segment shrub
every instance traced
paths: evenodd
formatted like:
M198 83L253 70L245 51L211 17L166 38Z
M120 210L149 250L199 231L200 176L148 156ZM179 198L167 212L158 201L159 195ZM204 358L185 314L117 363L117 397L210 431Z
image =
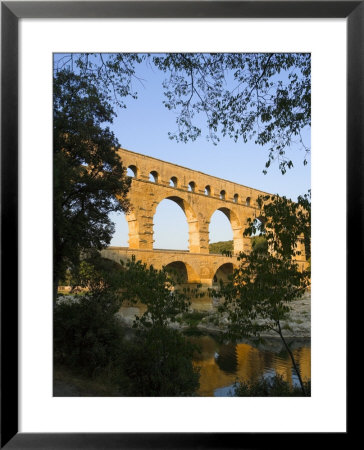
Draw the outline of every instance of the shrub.
M122 356L125 377L120 387L122 391L131 396L192 396L199 387L199 370L193 366L192 358L195 347L182 336L178 331L164 327L153 326L149 329L138 330L135 338L126 348Z
M102 369L110 365L114 365L119 357L122 338L122 330L114 314L119 306L113 294L100 291L86 294L78 297L72 301L57 301L54 310L54 361L93 375L97 369Z
M248 382L237 381L234 385L235 391L235 396L248 397L291 397L304 396L301 387L293 386L279 375L276 375L268 379L262 377L256 381ZM306 396L310 396L311 388L310 382L304 382L305 386Z

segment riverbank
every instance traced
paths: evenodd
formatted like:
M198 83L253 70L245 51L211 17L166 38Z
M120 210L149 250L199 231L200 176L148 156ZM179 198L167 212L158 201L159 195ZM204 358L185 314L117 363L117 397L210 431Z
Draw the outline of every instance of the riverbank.
M227 325L227 319L219 317L215 307L211 309L203 311L197 311L192 308L190 312L180 316L177 322L171 323L171 327L178 329L186 333L194 333L220 334L222 331L221 326ZM287 321L283 321L281 325L284 331L284 336L288 338L296 339L310 339L311 335L311 295L309 291L301 298L296 300L291 303L292 310ZM136 314L139 314L143 312L142 308L134 307L122 308L118 315L121 324L126 328L131 328ZM268 338L277 337L277 333L273 332L266 332L261 336Z
M292 363L280 338L268 338L261 342L256 342L245 339L238 343L223 342L217 335L203 334L199 336L191 336L187 339L198 348L194 355L193 364L199 368L200 377L199 382L200 386L195 395L204 397L209 396L233 396L233 387L236 380L247 382L257 382L262 376L267 381L275 374L293 386L298 386L298 381L292 368ZM57 397L121 397L125 395L110 377L105 373L89 377L63 365L55 364L53 374L54 386L53 395ZM310 340L301 339L287 339L291 350L300 367L301 374L305 381L309 381L311 377L311 362Z
M303 297L292 302L291 305L292 309L289 315L288 321L282 321L281 325L284 332L284 336L288 338L292 338L309 339L311 336L311 296L310 292L306 292ZM221 330L217 323L216 313L213 312L202 319L197 328L207 332L213 333L220 332ZM277 337L277 333L268 331L261 335L263 337ZM223 325L228 323L226 318L222 320Z

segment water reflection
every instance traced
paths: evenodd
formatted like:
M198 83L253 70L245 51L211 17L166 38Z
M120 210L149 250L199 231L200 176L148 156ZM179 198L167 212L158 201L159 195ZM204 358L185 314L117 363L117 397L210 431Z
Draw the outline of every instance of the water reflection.
M221 345L218 352L215 353L215 361L219 368L223 371L227 373L232 373L232 374L236 373L238 367L238 363L237 346L232 344L226 345Z
M255 346L250 343L228 344L222 344L211 336L191 337L192 341L201 347L201 353L195 355L194 362L200 369L200 388L197 395L204 396L223 396L232 395L232 386L237 379L247 382L258 380L261 376L268 377L277 374L292 385L297 385L298 381L288 354L285 350L280 340L274 339L267 340L264 345ZM310 341L301 341L290 342L292 351L301 371L303 381L311 380L311 356Z

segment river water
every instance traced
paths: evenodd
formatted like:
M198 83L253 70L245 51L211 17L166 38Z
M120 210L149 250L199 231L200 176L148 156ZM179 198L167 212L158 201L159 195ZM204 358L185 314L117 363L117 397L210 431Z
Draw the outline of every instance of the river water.
M200 396L233 396L233 384L238 379L246 382L256 380L262 376L269 377L276 374L281 376L292 385L298 385L298 379L292 365L291 360L280 339L274 338L267 338L263 344L255 344L248 342L233 344L220 343L218 339L210 335L188 338L200 347L201 352L195 354L194 363L200 370L200 390L196 393ZM309 340L291 340L289 344L300 369L303 382L311 379L311 349Z

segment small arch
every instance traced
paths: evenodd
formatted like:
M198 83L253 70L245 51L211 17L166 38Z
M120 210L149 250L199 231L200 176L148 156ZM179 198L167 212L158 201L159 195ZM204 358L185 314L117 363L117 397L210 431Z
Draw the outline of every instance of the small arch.
M195 182L193 181L191 181L188 185L188 191L191 192L195 192L196 186Z
M131 177L135 177L136 179L138 176L138 170L136 166L134 165L130 165L129 167L128 165L127 172L127 176Z
M158 183L159 179L159 176L157 172L155 171L151 171L149 175L149 181L156 183Z
M217 269L214 275L213 280L213 284L218 285L222 282L223 283L230 281L230 277L231 277L233 273L234 267L233 263L224 263Z
M165 266L165 270L173 281L178 284L183 284L188 283L188 275L186 266L183 262L179 261L175 261L170 263Z
M173 261L165 266L165 270L171 277L173 281L177 284L196 283L200 283L200 278L195 270L189 264L182 261Z
M246 206L251 206L251 197L247 197L246 200Z
M178 180L177 178L173 176L174 177L171 177L169 184L170 188L171 187L177 188L178 186Z
M225 200L226 198L226 194L225 190L221 190L220 193L220 197L218 197L222 200Z
M206 196L211 196L211 188L208 184L205 188L204 193Z
M234 203L238 203L239 199L239 195L238 194L234 194L234 195L233 199Z

